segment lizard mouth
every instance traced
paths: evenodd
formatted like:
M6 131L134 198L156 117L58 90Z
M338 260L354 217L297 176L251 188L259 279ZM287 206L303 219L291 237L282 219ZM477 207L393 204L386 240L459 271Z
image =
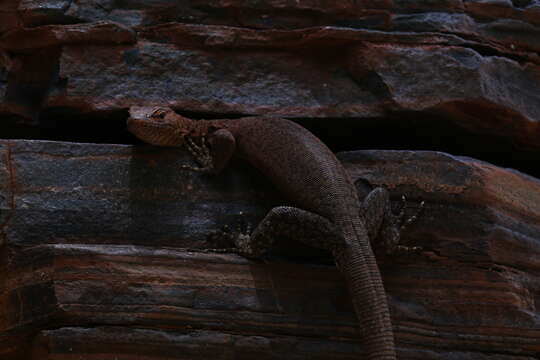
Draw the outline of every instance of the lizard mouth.
M138 138L143 141L154 145L163 146L177 146L181 145L181 139L178 138L177 133L172 125L161 121L153 121L149 119L144 120L140 119L128 118L127 123L127 129Z

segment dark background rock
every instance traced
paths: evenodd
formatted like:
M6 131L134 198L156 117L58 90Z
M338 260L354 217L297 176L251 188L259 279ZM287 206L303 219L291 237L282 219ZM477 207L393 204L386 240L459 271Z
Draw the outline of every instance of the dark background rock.
M129 105L169 105L185 115L200 118L269 114L296 119L314 130L323 127L330 128L321 136L335 151L364 148L441 150L482 159L539 176L540 170L535 164L540 160L539 93L540 3L536 1L363 1L357 2L301 1L129 1L95 0L13 1L3 4L0 12L11 19L0 41L4 70L0 64L0 129L5 138L18 138L119 143L135 143L123 127ZM54 55L39 55L42 47L61 47L58 64L15 66L23 56L50 58ZM363 135L335 141L327 134L366 133L375 145L366 146ZM431 140L439 132L464 139L454 144Z
M258 264L233 255L204 254L197 250L218 246L207 238L211 231L238 221L240 210L254 224L274 205L285 203L267 182L240 160L217 179L179 171L179 164L191 161L184 151L143 146L124 129L130 105L166 105L191 118L227 118L263 114L290 118L309 128L335 151L365 150L341 153L340 158L361 189L377 184L390 188L397 212L402 194L407 195L410 214L423 199L427 205L419 220L404 233L404 243L423 247L422 253L378 258L389 297L400 359L459 359L526 360L540 357L540 328L537 306L540 300L540 183L533 176L540 177L540 2L536 0L355 1L135 0L7 0L0 3L0 223L0 358L10 360L135 358L170 359L352 359L361 356L355 317L343 282L327 253L279 241L269 260Z

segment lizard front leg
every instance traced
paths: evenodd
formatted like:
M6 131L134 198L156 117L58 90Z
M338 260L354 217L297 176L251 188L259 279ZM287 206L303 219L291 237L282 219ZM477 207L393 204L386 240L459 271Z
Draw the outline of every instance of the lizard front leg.
M182 169L212 174L217 174L225 168L229 162L236 148L236 142L234 137L231 132L225 129L220 129L208 135L208 138L204 137L201 137L201 144L197 145L191 137L186 138L185 146L192 156L193 156L200 167L195 167L183 164Z

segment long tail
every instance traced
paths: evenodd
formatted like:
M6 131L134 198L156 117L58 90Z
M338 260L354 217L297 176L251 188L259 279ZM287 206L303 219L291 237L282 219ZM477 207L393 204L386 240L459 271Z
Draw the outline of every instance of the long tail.
M351 294L361 333L361 340L366 351L366 358L370 360L395 360L396 356L392 325L387 300L380 273L370 246L368 238L359 220L353 220L353 232L346 235L346 246L335 251L334 255L339 268L345 277Z

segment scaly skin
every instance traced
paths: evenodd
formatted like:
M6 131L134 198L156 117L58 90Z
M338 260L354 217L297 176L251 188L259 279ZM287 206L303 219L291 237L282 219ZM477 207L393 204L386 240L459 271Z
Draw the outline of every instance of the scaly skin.
M353 304L360 324L361 340L366 352L366 358L380 360L396 359L392 326L387 301L380 273L370 243L368 233L376 233L389 209L387 195L380 190L373 192L372 198L384 199L385 207L367 206L367 210L374 209L373 217L366 221L367 214L361 216L362 210L356 189L345 170L335 156L318 138L302 127L288 120L268 117L253 117L230 120L194 121L181 116L166 108L132 108L127 128L145 142L162 146L178 146L187 145L199 160L203 171L216 174L225 166L233 152L245 159L267 176L294 206L273 208L250 236L240 236L237 244L245 256L256 257L265 252L275 236L287 237L330 250L334 255L337 266L345 278L353 299ZM194 138L203 143L207 137L209 153L205 148L187 140Z

